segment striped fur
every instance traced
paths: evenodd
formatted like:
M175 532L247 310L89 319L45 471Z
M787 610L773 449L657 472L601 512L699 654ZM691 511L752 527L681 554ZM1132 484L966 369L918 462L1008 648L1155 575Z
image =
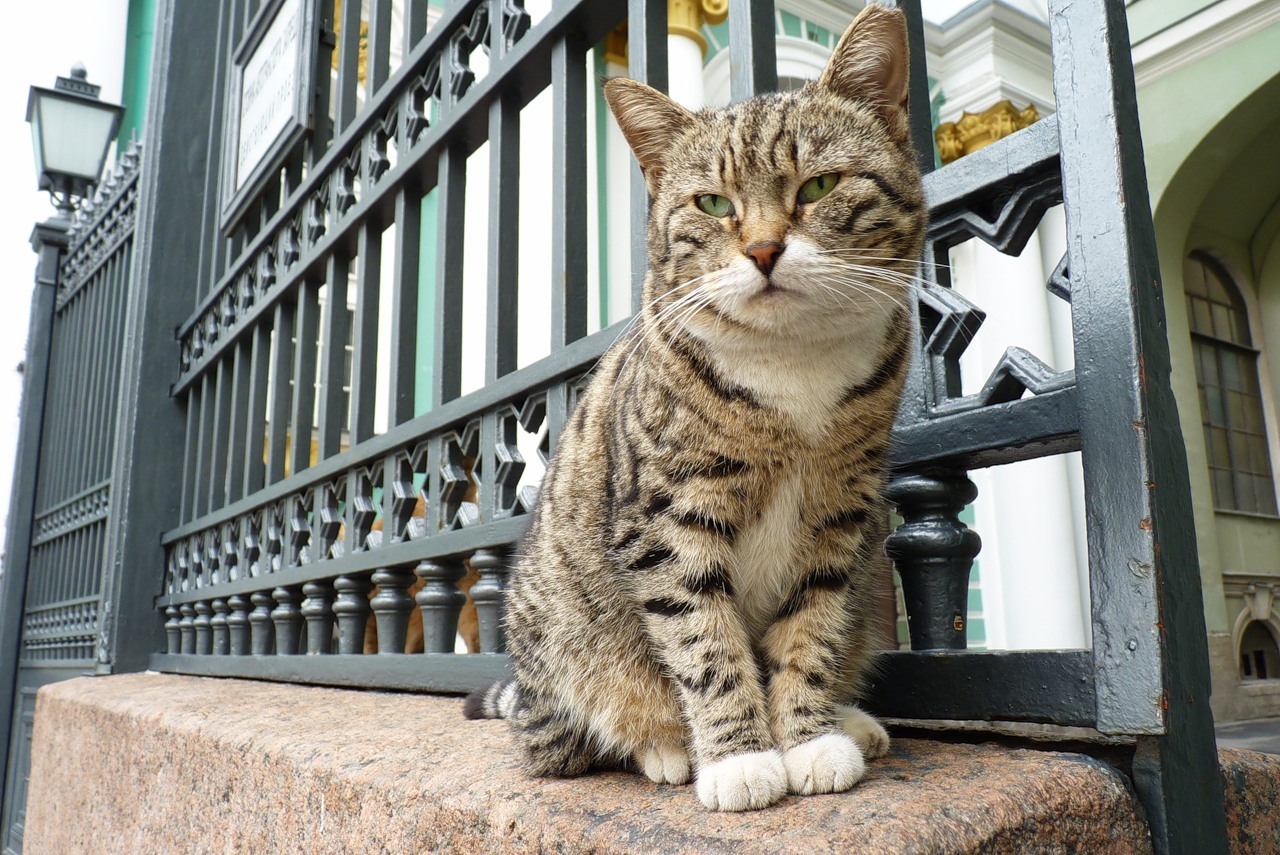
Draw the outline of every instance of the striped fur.
M850 705L873 658L872 605L886 581L883 490L890 433L908 367L912 328L908 297L925 225L923 196L907 129L905 27L900 13L871 5L851 24L821 80L795 93L769 95L720 111L690 112L632 80L608 81L605 95L644 171L652 199L648 239L651 266L637 323L605 357L561 437L507 593L506 632L517 685L501 683L468 699L468 716L508 718L533 775L573 775L595 765L634 765L656 782L683 783L696 773L698 796L711 809L762 808L786 794L846 790L862 776L864 758L887 751L888 737L876 721ZM836 172L829 195L805 202L798 194L809 178ZM733 213L718 218L699 206L702 193L730 200Z

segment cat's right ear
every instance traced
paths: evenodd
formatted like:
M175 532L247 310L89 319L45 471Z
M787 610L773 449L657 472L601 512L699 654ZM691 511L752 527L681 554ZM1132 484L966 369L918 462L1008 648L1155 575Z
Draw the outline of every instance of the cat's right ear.
M846 99L873 102L891 125L906 115L909 79L909 49L905 14L870 2L855 19L844 33L819 81L819 85Z
M667 152L676 136L694 118L692 113L659 91L636 81L623 78L611 78L604 82L604 96L640 166L647 179L651 181L662 173Z

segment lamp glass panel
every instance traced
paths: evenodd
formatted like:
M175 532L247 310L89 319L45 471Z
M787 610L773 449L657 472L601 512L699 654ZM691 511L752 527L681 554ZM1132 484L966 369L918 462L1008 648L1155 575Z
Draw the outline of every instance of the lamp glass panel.
M31 120L30 125L35 160L36 171L36 175L39 176L44 173L44 155L43 148L40 137L40 122Z
M97 181L116 118L112 110L105 110L91 103L59 98L45 97L40 102L40 127L43 138L44 170L84 178L90 181Z

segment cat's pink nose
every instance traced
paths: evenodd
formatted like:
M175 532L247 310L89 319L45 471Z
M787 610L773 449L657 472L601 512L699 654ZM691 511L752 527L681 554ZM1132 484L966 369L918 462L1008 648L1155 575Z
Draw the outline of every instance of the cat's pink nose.
M744 247L744 254L753 259L757 266L766 276L770 274L778 256L784 251L784 245L774 240L767 242L758 242Z

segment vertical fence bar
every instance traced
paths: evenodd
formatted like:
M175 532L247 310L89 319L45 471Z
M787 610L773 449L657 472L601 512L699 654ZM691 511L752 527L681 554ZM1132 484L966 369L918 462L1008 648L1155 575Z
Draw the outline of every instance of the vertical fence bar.
M552 73L552 229L551 348L553 352L584 336L587 328L586 262L587 256L585 224L587 215L585 183L580 180L581 164L586 163L586 76L583 58L584 48L576 34L570 32L553 44L551 57ZM568 414L567 388L560 386L548 392L547 423L550 444L555 447Z
M231 391L231 381L228 377L228 358L224 356L217 361L213 415L212 419L214 427L211 441L208 483L208 509L213 510L221 507L225 502L226 473L228 469L228 436L230 427Z
M926 64L926 49L920 0L889 0L886 4L900 9L906 17L907 23L911 73L909 83L909 110L911 131L918 158L918 167L922 175L932 171L935 167L933 132L928 78Z
M404 56L408 55L427 32L427 5L420 3L407 3L404 13Z
M286 442L288 433L290 395L288 387L293 360L293 345L291 334L294 327L294 304L288 300L280 300L275 307L274 313L271 367L271 399L266 460L267 483L274 483L283 479L286 465Z
M389 54L391 34L390 26L391 22L392 0L371 0L368 27L368 41L366 67L366 82L367 90L370 95L376 94L387 79L389 71ZM410 8L417 4L409 3Z
M415 416L415 387L417 368L417 337L421 243L422 195L409 187L404 187L397 194L395 208L396 230L391 315L391 349L388 370L389 406L388 425L393 427Z
M667 91L668 82L667 5L646 0L628 0L628 51L629 73L632 78L662 91ZM631 252L632 290L632 312L638 312L641 306L644 281L648 265L646 235L649 204L648 190L638 165L633 162L631 166L631 219L633 239Z
M292 403L290 421L292 432L291 474L297 474L312 465L310 459L313 424L319 316L318 283L308 276L298 283L296 313L294 327L294 351Z
M253 349L256 333L256 328L241 336L234 348L229 413L227 461L224 494L228 503L243 497L245 477L245 457L250 435L248 417L250 406L250 377ZM257 449L259 458L261 458L261 449Z
M367 220L359 227L357 251L355 326L353 340L349 427L351 442L356 445L374 434L377 375L377 347L380 293L380 274L382 254L381 229L375 221Z
M1080 430L1088 513L1098 726L1101 731L1141 734L1134 762L1134 780L1151 826L1153 845L1160 852L1225 853L1226 830L1209 699L1210 683L1199 572L1185 451L1170 382L1168 343L1139 126L1125 9L1121 2L1072 3L1054 0L1049 8L1071 281L1076 373L1081 419Z
M241 499L263 487L265 482L267 445L266 436L271 340L271 330L264 321L260 320L254 326L251 335L251 351L247 389L248 406L245 418L245 443L242 460L244 472Z
M735 102L742 101L777 88L777 65L773 0L729 0L730 56L730 78L731 100Z
M520 143L520 113L514 102L509 97L498 97L491 103L489 113L489 169L490 219L488 241L488 278L486 344L486 382L490 382L514 370L517 364L518 287Z
M184 398L184 416L185 420L182 477L180 488L180 521L185 522L195 518L191 498L194 494L196 471L196 443L198 416L198 409L193 399L198 395L198 388L194 386L186 391Z
M337 88L335 98L335 133L340 135L344 132L356 114L359 63L360 31L362 4L359 0L344 0L340 20L336 22L339 42L338 47Z
M435 340L433 391L433 406L438 406L459 396L461 387L463 284L463 252L465 229L466 158L461 149L449 145L441 152L438 167L437 204L438 241L437 246Z
M342 430L347 417L344 409L343 374L345 366L345 349L350 323L347 303L349 260L340 250L330 257L327 272L327 290L321 326L324 336L321 346L323 356L319 384L318 459L325 459L340 452Z
M314 74L313 79L315 107L312 111L312 127L308 154L310 166L319 162L327 152L334 135L334 126L329 114L330 94L332 83L331 71L333 46L332 33L334 4L333 0L319 0L317 11L320 37L315 40Z
M208 372L201 376L197 428L197 446L195 462L195 474L193 488L192 511L197 518L208 510L206 488L210 475L210 455L209 450L213 442L213 430L212 381Z

